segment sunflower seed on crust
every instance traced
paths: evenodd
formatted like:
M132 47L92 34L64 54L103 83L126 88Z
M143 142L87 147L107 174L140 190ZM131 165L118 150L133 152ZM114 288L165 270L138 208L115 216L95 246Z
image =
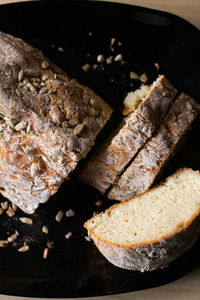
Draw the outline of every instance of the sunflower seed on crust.
M16 125L15 126L15 130L17 131L21 131L21 130L26 128L27 124L27 122L26 121L22 121L20 122Z
M19 82L22 81L24 74L23 70L21 69L18 74L18 80Z
M79 135L83 129L84 128L84 124L82 123L83 124L78 124L74 129L74 133L75 135Z

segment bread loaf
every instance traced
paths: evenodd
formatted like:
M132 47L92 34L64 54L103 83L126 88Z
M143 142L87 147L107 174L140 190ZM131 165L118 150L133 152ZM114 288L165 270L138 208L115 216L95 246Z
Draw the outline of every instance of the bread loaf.
M90 89L80 84L74 79L69 78L62 70L50 61L38 50L19 39L0 31L0 53L1 57L0 64L0 135L0 192L27 213L33 213L40 203L46 202L58 189L61 183L75 168L79 160L85 157L94 142L97 135L110 117L111 109L105 102Z
M106 141L105 145L101 149L100 153L90 160L84 169L79 173L79 177L82 181L87 183L98 189L100 192L105 193L110 186L115 183L117 177L138 151L152 135L159 126L162 121L172 102L176 93L176 89L172 86L168 80L162 75L155 81L150 90L145 94L144 90L141 92L144 97L143 101L138 107L135 112L132 113L121 126L119 132L110 141ZM131 103L127 103L126 110L123 112L129 112L132 107Z
M151 186L164 163L174 151L174 149L200 111L200 105L196 103L193 99L186 94L182 93L173 104L169 112L162 123L156 134L145 144L131 164L121 176L118 182L112 188L108 194L108 198L122 201L129 199L146 191Z
M103 255L113 264L119 267L126 269L144 271L151 271L165 267L183 253L195 243L198 238L200 231L200 172L189 169L180 169L174 174L166 179L166 181L156 187L141 195L115 205L85 223L89 235Z

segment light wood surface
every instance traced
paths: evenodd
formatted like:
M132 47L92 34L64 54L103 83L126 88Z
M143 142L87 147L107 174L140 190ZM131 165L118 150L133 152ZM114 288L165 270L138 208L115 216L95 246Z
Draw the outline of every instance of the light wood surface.
M200 267L195 270L189 274L182 278L172 283L159 287L131 293L122 294L111 296L99 297L103 300L148 300L188 300L196 300L200 299ZM119 2L126 3L143 6L151 8L158 9L170 12L180 16L187 20L200 29L200 0L123 0L109 0L112 2ZM0 300L16 300L25 299L27 298L0 295ZM20 1L6 0L0 0L0 4L15 2L19 2ZM93 297L91 298L83 298L86 300L96 300L99 298ZM28 300L35 300L40 298L28 298ZM77 300L82 298L76 298Z

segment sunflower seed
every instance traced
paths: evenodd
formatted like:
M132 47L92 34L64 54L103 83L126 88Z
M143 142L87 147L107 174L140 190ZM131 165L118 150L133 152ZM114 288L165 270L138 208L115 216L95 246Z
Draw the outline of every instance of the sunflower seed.
M30 82L26 84L27 88L33 93L37 92L36 91L35 87L34 87Z
M24 74L23 70L21 69L18 74L18 80L19 82L22 81Z
M113 46L116 41L116 38L112 38L111 41L111 46Z
M62 47L58 47L58 51L63 52L64 52L64 49Z
M92 107L89 112L91 114L89 115L93 117L96 116L98 114L96 110Z
M84 128L84 124L82 123L83 124L78 124L74 129L74 133L75 135L79 135L83 129Z
M0 247L6 247L8 245L8 241L6 240L0 240Z
M79 121L78 119L72 119L68 121L68 122L70 126L70 127L74 127L78 125Z
M49 66L49 65L48 61L43 61L41 64L41 65L43 69L47 69Z
M67 121L63 121L65 122L62 122L62 126L64 130L67 130L69 127L69 125Z
M19 219L22 223L29 224L29 225L33 224L33 222L31 218L23 217L19 218Z
M8 201L4 201L6 202L2 202L1 205L1 206L3 210L7 210L8 206Z
M143 73L140 77L140 81L144 83L146 83L148 79L147 75L145 74L147 73Z
M26 129L27 134L28 133L30 133L31 129L31 124L29 122Z
M85 236L86 241L90 242L91 240L92 239L88 236Z
M97 61L101 63L103 63L105 59L104 56L105 55L99 54L97 57Z
M107 58L106 61L107 64L111 64L113 59L113 57L111 56Z
M159 64L157 62L153 64L155 65L153 66L155 66L158 71L160 68Z
M17 230L14 234L9 237L8 237L7 241L10 243L14 242L17 238L19 234L18 234Z
M20 92L17 88L15 91L15 93L20 97L21 96Z
M15 213L18 209L18 206L16 204L12 203L12 208Z
M28 85L26 84L29 83L29 79L28 78L24 78L23 83L24 85Z
M119 54L115 56L114 61L119 62L117 61L122 61L123 59L123 58L122 54Z
M139 76L136 72L132 71L130 73L130 78L134 80L140 79L139 78Z
M39 92L39 94L44 94L48 92L49 91L47 87L45 86L41 88Z
M43 258L46 259L48 257L49 249L50 248L45 248L43 254Z
M101 206L103 204L101 200L99 200L95 202L96 207L97 206Z
M31 83L33 84L33 86L39 89L40 89L40 85L36 82Z
M62 218L63 220L64 212L61 210L57 212L59 213L56 214L55 220L58 222L61 222Z
M47 246L49 249L53 249L54 247L54 242L52 241L47 241Z
M45 81L49 78L48 74L43 74L41 79L43 80L41 81ZM42 84L42 83L41 82L41 84Z
M25 155L25 153L23 149L22 149L20 145L18 145L16 151L17 149L17 152L21 155Z
M14 212L12 208L10 207L9 206L6 212L9 217L13 217L15 213Z
M27 124L27 122L26 121L22 121L20 122L16 125L15 126L15 130L17 131L21 131L21 130L26 128Z
M84 72L88 72L90 69L90 64L84 64L82 67L82 69Z
M7 123L11 129L15 129L15 125L12 119L10 118L9 117L6 121Z
M35 176L39 173L39 167L38 163L34 162L33 162L30 168L31 175L34 177Z
M29 250L29 246L27 245L26 245L22 246L22 247L18 249L18 252L25 252Z
M49 231L47 226L43 226L42 228L42 232L46 234L48 234Z
M74 210L70 209L68 210L67 210L65 214L67 218L68 217L73 217L75 214Z
M68 240L72 235L72 232L67 232L69 233L65 234L65 238Z

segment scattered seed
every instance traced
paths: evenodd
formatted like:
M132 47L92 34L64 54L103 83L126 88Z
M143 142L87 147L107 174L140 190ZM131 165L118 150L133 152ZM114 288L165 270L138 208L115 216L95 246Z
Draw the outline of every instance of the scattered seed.
M14 212L12 208L10 207L9 206L6 212L9 217L13 217L15 213Z
M91 240L92 239L88 236L85 236L86 241L90 242Z
M31 175L34 177L35 176L39 173L39 166L37 162L33 162L30 168Z
M33 222L31 218L23 217L19 218L19 219L22 223L29 224L29 225L33 224Z
M111 41L111 46L113 46L116 41L116 38L112 38Z
M14 203L12 203L12 208L15 213L18 209L18 206Z
M140 77L140 81L144 83L146 83L148 79L147 75L145 74L147 73L143 73Z
M6 240L0 240L0 247L6 247L8 245L8 241Z
M43 258L46 259L48 257L49 249L50 248L45 248L43 254Z
M71 209L70 209L68 210L67 210L65 214L67 218L68 217L71 217L75 215L75 211Z
M28 85L26 84L29 83L29 79L28 78L24 78L23 83L24 85Z
M117 61L122 61L123 59L123 58L122 54L119 54L115 56L114 61L119 62Z
M4 201L6 202L2 202L1 205L1 206L3 210L7 210L8 206L8 201Z
M83 101L85 105L88 105L90 101L90 97L87 95L83 95Z
M65 234L65 238L68 240L72 235L72 232L67 232L69 233Z
M25 252L29 250L29 246L27 245L26 245L22 246L22 247L18 249L18 252Z
M154 65L158 71L160 68L159 64L156 62Z
M84 124L82 123L83 124L78 124L74 129L74 133L75 135L79 135L83 129L84 128Z
M23 70L21 69L18 74L18 80L19 82L22 81L24 74Z
M21 130L26 128L27 124L27 122L26 121L22 121L20 122L16 125L15 126L15 130L17 131L21 131Z
M68 121L69 125L72 127L74 127L78 125L79 121L78 119L72 119Z
M95 202L95 205L99 207L100 206L104 203L100 200L99 200Z
M62 47L58 47L58 51L63 52L64 52L64 49Z
M57 222L61 222L62 218L63 220L64 213L61 209L60 212L59 210L55 218L55 219Z
M10 243L14 242L17 238L19 234L18 234L17 230L14 234L9 237L8 237L7 241Z
M92 67L93 70L95 71L98 67L98 65L97 64L93 64Z
M130 73L130 78L134 80L138 80L139 78L139 76L136 72L132 71Z
M47 61L42 61L41 65L43 69L47 69L49 66L49 62Z
M48 234L49 231L47 226L43 226L42 228L42 232L46 234Z
M99 213L95 211L94 211L93 213L93 217L94 217Z
M103 63L105 59L104 56L105 55L99 54L97 57L97 61L101 63Z
M106 61L107 64L111 64L113 59L113 56L111 56L107 58Z
M90 69L90 64L86 63L88 64L84 64L82 67L82 69L84 72L88 72Z
M47 246L49 249L53 249L54 247L54 242L52 241L47 241Z

